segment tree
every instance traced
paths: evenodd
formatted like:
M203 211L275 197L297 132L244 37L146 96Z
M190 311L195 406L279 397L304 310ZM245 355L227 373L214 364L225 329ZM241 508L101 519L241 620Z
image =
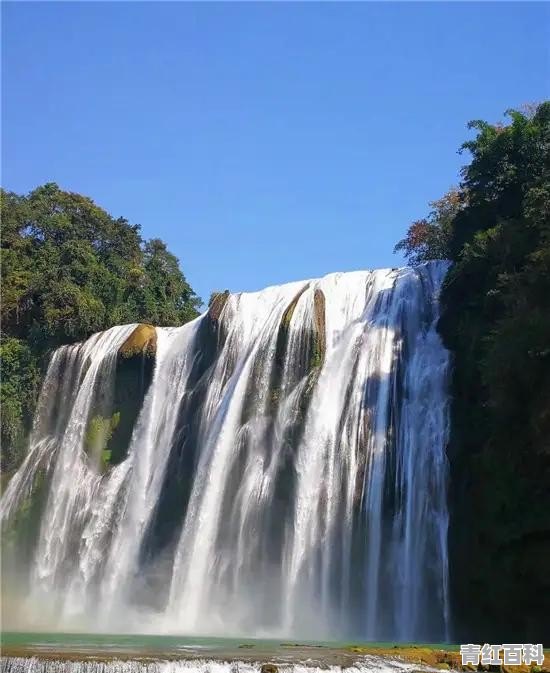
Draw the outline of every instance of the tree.
M446 226L447 255L453 262L442 289L440 331L453 356L451 434L449 452L451 467L451 490L450 563L459 639L480 637L547 639L550 635L543 625L550 610L547 572L532 560L548 557L550 522L550 242L550 103L544 103L531 112L509 111L509 124L493 124L477 120L468 125L477 134L461 147L472 159L463 169L459 192L467 195ZM411 246L412 254L425 257L424 244L433 251L425 236L423 244ZM470 604L477 604L473 616ZM506 587L505 595L498 588Z
M24 450L25 434L27 428L31 426L34 407L34 401L38 392L40 377L36 361L29 347L23 341L10 337L1 339L0 348L1 374L0 397L1 412L0 423L0 430L2 446L1 461L2 471L12 469L19 461Z
M405 257L411 265L416 265L426 261L437 259L447 259L451 256L449 246L452 233L452 224L456 215L464 206L466 202L466 192L453 188L440 199L430 203L432 209L428 217L413 222L410 226L405 237L396 244L394 252L403 251Z
M148 322L159 325L180 325L195 317L201 302L186 280L175 257L159 239L143 241L138 225L133 225L123 218L114 218L87 197L62 190L55 183L47 183L24 196L0 190L2 226L1 256L2 270L2 408L2 437L11 447L6 454L12 467L20 456L23 436L29 429L41 371L51 349L63 344L85 339L93 333L121 323Z

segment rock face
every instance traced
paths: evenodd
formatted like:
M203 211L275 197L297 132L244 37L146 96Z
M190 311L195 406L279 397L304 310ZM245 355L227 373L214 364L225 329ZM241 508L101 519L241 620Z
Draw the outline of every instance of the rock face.
M281 323L281 327L288 328L295 310L297 304L299 300L305 291L309 288L309 284L303 287L296 295L292 301L286 309L283 315Z
M322 364L324 360L326 348L325 296L321 289L315 289L314 294L314 312L313 329L310 335L310 344L309 351L307 355L306 370L303 374L309 373L319 368ZM304 293L310 286L306 285L296 295L283 314L279 328L276 356L276 363L280 368L283 364L285 352L287 347L289 327L298 302Z
M225 290L224 292L213 293L209 306L208 315L212 321L218 321L230 295L229 291Z
M325 296L322 290L316 288L314 295L314 326L315 330L314 347L314 366L321 366L324 360L326 349L326 327L325 306L326 308Z
M113 431L110 443L109 464L113 465L120 462L126 457L132 436L133 428L143 404L144 398L152 379L157 345L157 334L154 326L145 323L137 326L120 348L116 366L115 387L113 398L113 410L119 414L119 421Z
M308 289L309 285L306 285L299 291L284 311L279 327L275 359L277 369L281 370L284 364L284 359L287 347L289 327L297 304L304 292Z
M226 337L226 331L222 324L221 316L230 296L230 291L226 291L213 293L210 299L208 310L199 328L199 334L198 341L201 345L201 351L200 358L202 362L201 366L206 370L212 363L216 355L223 345Z
M134 331L122 345L119 350L119 354L124 358L130 358L139 355L154 356L156 352L157 337L155 327L144 323L137 326Z

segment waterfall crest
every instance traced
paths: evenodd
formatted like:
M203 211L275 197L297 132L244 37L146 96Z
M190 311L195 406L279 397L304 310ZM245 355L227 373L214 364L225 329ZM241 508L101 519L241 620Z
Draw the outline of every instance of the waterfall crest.
M448 356L437 334L438 294L447 264L434 261L416 268L332 274L323 278L268 288L260 292L230 295L198 319L179 328L158 328L154 369L127 447L118 462L101 471L85 444L92 413L125 413L113 407L120 347L137 326L120 326L53 353L44 383L27 457L2 496L0 512L4 525L13 527L40 482L43 496L37 509L38 522L27 569L16 586L28 604L47 603L52 610L41 618L49 625L204 634L257 634L321 639L345 637L379 640L443 640L448 636L447 525Z

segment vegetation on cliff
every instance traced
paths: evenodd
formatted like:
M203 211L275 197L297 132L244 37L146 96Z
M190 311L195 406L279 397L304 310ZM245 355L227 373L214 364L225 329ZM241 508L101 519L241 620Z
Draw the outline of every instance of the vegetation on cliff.
M469 123L476 135L461 148L471 154L471 162L463 168L461 185L435 204L430 217L412 224L405 239L397 244L413 264L437 257L446 257L454 262L443 287L440 331L454 358L452 381L453 406L449 454L451 469L451 509L450 556L457 635L466 638L529 638L550 642L550 577L548 570L550 548L550 101L529 110L508 112L509 124Z
M160 239L142 240L139 225L133 225L123 218L115 218L85 196L63 191L55 184L49 183L23 196L1 189L2 337L1 354L2 364L1 405L2 470L12 470L21 459L48 352L59 345L85 339L93 333L118 324L137 322L164 325L179 325L195 317L200 302L181 271L176 258Z
M99 465L102 470L106 469L110 462L112 449L108 446L113 434L119 425L121 416L120 412L116 412L110 417L104 417L100 415L96 415L89 420L85 437L85 448L91 458Z

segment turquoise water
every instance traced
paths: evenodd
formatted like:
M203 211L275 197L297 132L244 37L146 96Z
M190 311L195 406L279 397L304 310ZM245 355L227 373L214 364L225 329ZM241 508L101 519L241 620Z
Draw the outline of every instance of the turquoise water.
M0 633L2 646L61 652L122 652L175 654L180 653L226 654L238 652L242 654L248 650L259 652L270 651L274 653L300 649L323 648L333 650L355 645L366 647L377 647L392 648L396 643L344 641L301 641L272 639L207 637L172 635L79 633L11 632ZM450 649L458 649L459 645L439 644L430 644L426 646Z

